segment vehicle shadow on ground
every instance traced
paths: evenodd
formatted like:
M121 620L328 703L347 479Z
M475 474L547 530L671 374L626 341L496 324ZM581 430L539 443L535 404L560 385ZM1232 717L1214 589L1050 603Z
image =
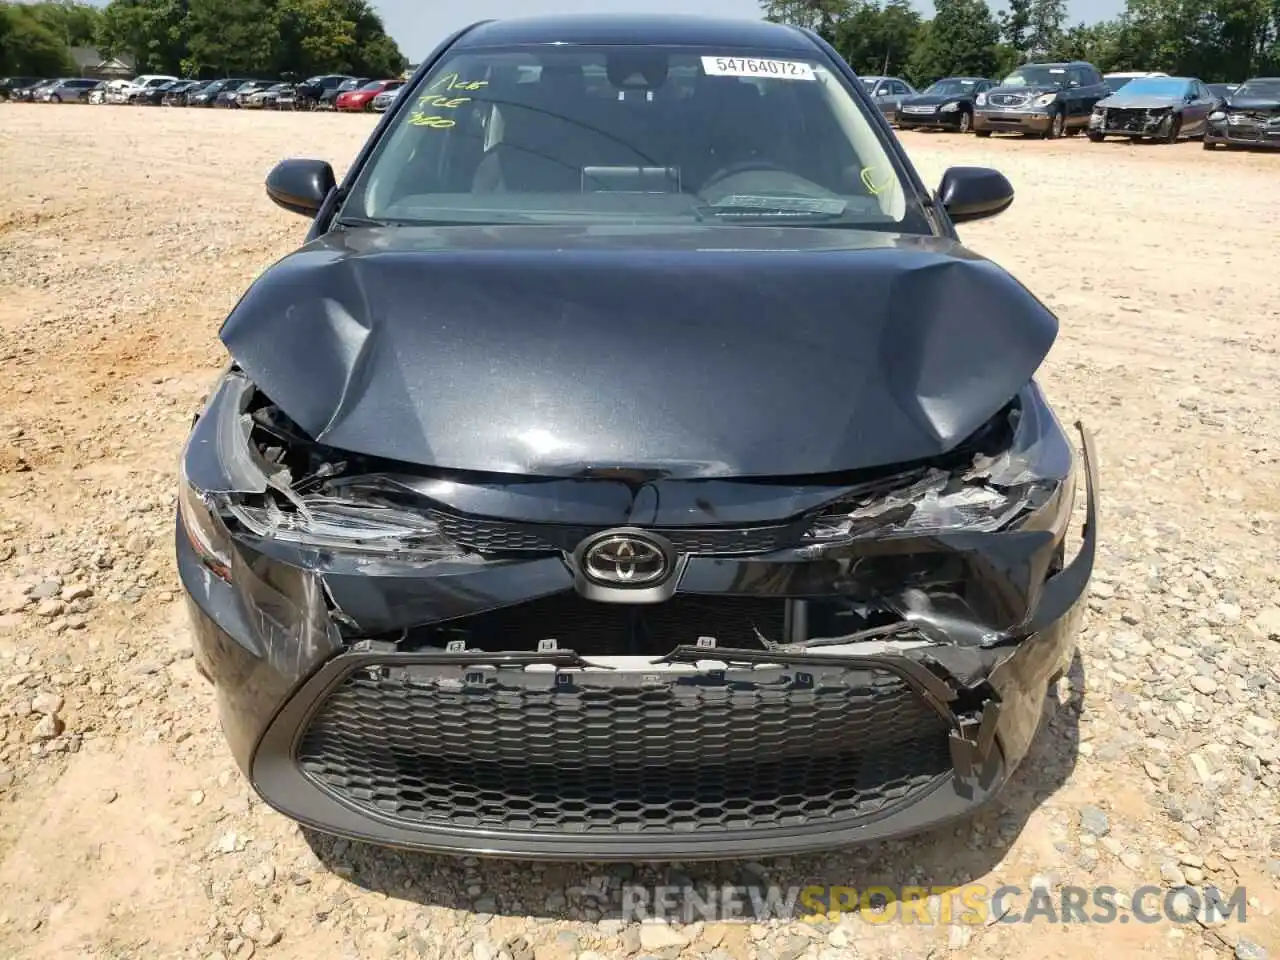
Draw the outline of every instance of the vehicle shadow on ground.
M959 887L994 871L1038 807L1062 787L1074 771L1079 745L1079 717L1084 707L1085 675L1079 652L1068 671L1069 693L1061 701L1054 691L1048 696L1042 727L1018 772L990 806L955 823L905 840L886 841L822 854L776 858L761 862L712 861L681 864L547 863L444 857L402 852L351 842L304 830L306 841L324 866L362 888L407 902L479 913L564 920L637 919L633 910L623 911L623 886L693 886L702 896L710 885L722 897L725 885L755 889L755 897L767 897L768 887L797 888L813 885L855 887L859 892L874 887ZM741 892L748 919L754 919L752 892ZM516 890L537 892L537 903L516 900ZM710 918L672 916L671 921Z

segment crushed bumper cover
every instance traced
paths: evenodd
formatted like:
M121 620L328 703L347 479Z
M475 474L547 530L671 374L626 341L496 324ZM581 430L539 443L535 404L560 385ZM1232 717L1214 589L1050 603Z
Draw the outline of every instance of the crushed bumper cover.
M1070 663L1096 553L1095 458L1084 430L1085 530L1077 557L1043 583L1032 617L1017 630L979 643L954 643L927 625L897 634L909 642L862 655L780 646L768 651L709 648L692 636L667 656L602 668L565 649L525 653L407 652L379 639L343 643L326 611L333 596L353 598L339 578L320 579L257 554L238 556L231 584L209 575L179 535L179 561L195 629L197 666L215 683L225 732L238 762L267 804L308 827L358 840L419 851L567 860L688 860L801 853L915 833L963 816L990 800L1016 770L1040 725L1046 690ZM781 564L691 559L681 590L784 590ZM563 590L559 560L521 564L519 601ZM461 605L471 590L493 602L501 568L459 576L453 589ZM387 590L384 604L412 603L414 584L406 583L400 599Z
M1204 142L1211 145L1225 145L1245 147L1280 148L1280 121L1264 122L1252 121L1246 123L1238 122L1234 124L1223 122L1210 122L1206 127Z

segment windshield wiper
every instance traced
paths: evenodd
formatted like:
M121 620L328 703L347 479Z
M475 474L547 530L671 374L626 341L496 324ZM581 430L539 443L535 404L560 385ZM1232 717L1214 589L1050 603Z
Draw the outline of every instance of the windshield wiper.
M498 225L496 221L464 220L385 218L375 218L356 216L346 216L334 220L334 225L339 227L356 228L405 227L471 226L480 227Z
M721 217L754 217L784 220L799 219L827 221L838 219L844 215L848 206L846 201L838 198L806 197L784 197L745 195L732 195L700 206L700 210Z

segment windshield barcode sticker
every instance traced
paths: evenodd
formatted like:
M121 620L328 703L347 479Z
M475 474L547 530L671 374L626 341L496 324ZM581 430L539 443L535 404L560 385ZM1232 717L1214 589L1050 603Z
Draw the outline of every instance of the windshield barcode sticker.
M816 79L813 67L809 63L784 60L705 56L701 58L704 72L710 76L754 77L812 81Z

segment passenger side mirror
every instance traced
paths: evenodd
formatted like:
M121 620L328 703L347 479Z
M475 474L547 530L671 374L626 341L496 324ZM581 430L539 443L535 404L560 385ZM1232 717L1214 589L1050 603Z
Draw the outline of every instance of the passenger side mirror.
M961 222L987 218L1001 213L1010 206L1014 198L1014 189L1006 177L994 169L979 167L951 167L945 171L937 192L937 200L946 210L953 222Z
M315 218L329 193L337 185L334 171L328 162L312 159L286 159L276 165L266 178L266 191L271 200L286 211Z

